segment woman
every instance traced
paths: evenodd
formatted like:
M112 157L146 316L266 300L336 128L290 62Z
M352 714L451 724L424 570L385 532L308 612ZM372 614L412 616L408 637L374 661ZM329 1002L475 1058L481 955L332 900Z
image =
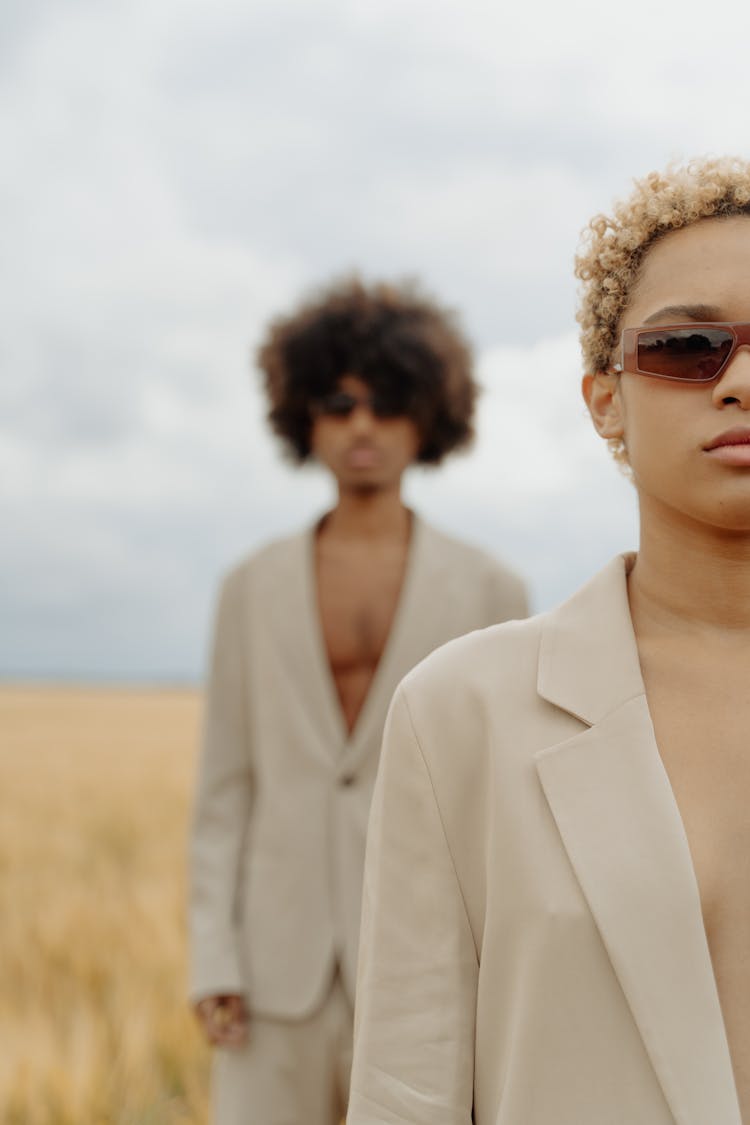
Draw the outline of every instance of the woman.
M465 1125L750 1125L750 394L750 162L705 160L645 178L611 217L593 219L577 268L582 290L583 391L595 428L627 465L639 498L641 534L639 553L618 557L563 606L546 615L477 632L440 649L405 678L392 704L370 823L349 1124Z

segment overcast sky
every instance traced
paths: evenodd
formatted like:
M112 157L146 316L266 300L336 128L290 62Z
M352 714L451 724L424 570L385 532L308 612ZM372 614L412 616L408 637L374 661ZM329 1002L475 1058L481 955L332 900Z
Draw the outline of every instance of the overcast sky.
M310 286L355 267L369 278L419 277L440 300L458 309L476 347L483 394L477 447L438 471L413 473L407 497L429 518L502 556L527 575L537 610L568 595L615 551L637 545L633 492L592 432L580 402L572 259L583 224L643 174L673 158L726 151L750 157L747 3L718 8L716 27L679 4L486 3L481 0L237 0L6 0L0 51L0 195L3 224L0 419L0 675L191 678L201 674L216 582L228 565L260 542L307 523L330 503L329 485L316 470L291 471L266 432L251 357L270 315L290 307Z

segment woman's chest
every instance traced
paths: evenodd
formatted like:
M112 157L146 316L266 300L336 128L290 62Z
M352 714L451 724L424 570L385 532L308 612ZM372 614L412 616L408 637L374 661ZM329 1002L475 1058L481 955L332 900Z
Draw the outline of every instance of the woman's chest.
M705 929L741 1106L746 1120L750 1120L750 690L743 683L709 678L702 684L693 683L691 692L653 675L647 678L647 692L659 753L668 776L687 839L699 892Z

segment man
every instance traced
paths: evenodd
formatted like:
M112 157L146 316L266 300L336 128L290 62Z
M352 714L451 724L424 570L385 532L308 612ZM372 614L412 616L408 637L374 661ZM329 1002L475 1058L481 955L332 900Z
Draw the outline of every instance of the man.
M441 643L470 630L527 613L524 589L518 578L490 557L437 531L404 506L401 497L402 474L411 463L435 464L470 441L476 392L469 349L452 316L410 286L366 285L354 280L335 285L272 326L259 355L274 429L298 463L314 458L332 473L339 491L336 506L310 529L268 546L233 570L223 584L217 617L202 761L192 840L192 997L209 1041L217 1047L213 1101L217 1125L337 1125L347 1107L352 1014L366 825L385 715L395 685L411 667Z
M563 605L538 617L477 632L443 647L409 674L396 693L385 736L369 831L349 1125L750 1125L750 691L750 161L710 159L645 176L610 216L592 219L577 269L582 288L583 393L595 428L627 466L640 503L639 551L618 556Z

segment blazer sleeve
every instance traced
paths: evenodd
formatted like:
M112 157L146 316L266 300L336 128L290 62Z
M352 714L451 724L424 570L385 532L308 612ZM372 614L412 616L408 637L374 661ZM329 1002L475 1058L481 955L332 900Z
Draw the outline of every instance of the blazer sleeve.
M475 1018L478 962L475 944L426 762L411 720L404 686L398 689L389 714L371 815L366 858L355 1024L355 1045L347 1125L468 1125L472 1121Z
M237 943L237 895L242 851L249 821L252 793L251 758L248 744L247 713L247 676L243 648L244 610L240 572L234 572L224 582L219 597L207 690L203 738L190 841L190 900L189 904L191 951L190 994L193 1001L209 995L244 992Z

